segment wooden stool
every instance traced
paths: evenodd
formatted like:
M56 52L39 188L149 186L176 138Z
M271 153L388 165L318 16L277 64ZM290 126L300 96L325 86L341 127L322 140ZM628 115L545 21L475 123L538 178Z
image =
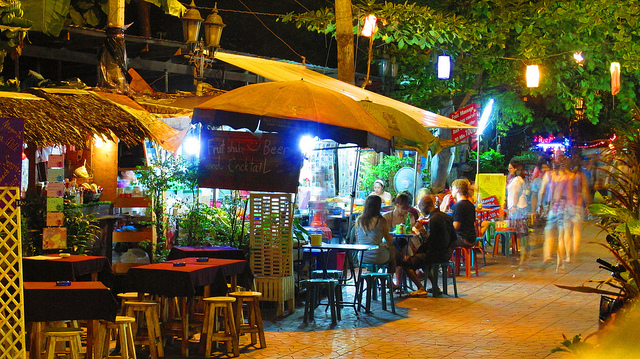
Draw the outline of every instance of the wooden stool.
M115 296L121 301L121 310L120 314L124 316L126 315L126 311L124 307L124 303L127 301L136 301L140 299L139 294L136 292L128 292L124 293L119 293ZM149 293L144 293L143 298L145 300L147 300L149 296Z
M84 330L77 328L55 327L50 327L43 330L43 332L45 339L45 345L46 349L45 351L46 359L54 359L56 356L55 348L58 341L69 342L70 352L71 359L80 359L81 339L80 335Z
M204 307L204 317L202 333L200 339L200 351L205 345L205 358L211 358L212 342L225 341L227 353L235 356L239 356L239 339L236 327L232 303L236 302L236 298L220 296L218 297L209 297L203 299ZM219 314L224 317L224 330L219 332L217 322Z
M115 322L103 321L100 322L101 326L99 336L99 342L96 344L102 346L98 348L98 355L96 359L109 358L114 357L109 355L111 333L118 334L120 349L120 356L117 358L126 359L136 359L133 331L132 326L135 322L135 318L126 316L116 316Z
M138 330L137 323L133 323L134 343L136 344L149 346L150 354L152 359L157 359L160 357L164 357L164 351L158 315L159 311L159 304L155 302L131 301L125 301L125 307L127 310L127 316L135 318L137 313L142 313L145 317L148 334L146 337L136 335Z
M243 291L241 292L232 292L228 294L230 297L234 297L236 300L234 311L236 328L239 336L245 333L251 333L251 344L256 345L256 334L258 334L260 342L260 348L266 348L262 318L259 303L259 299L262 295L262 293L253 291ZM244 323L242 312L244 303L247 303L248 319L248 323Z

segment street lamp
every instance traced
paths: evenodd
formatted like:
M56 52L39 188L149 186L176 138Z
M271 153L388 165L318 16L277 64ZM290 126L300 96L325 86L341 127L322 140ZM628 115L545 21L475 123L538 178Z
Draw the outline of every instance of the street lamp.
M481 206L481 196L479 188L480 161L480 142L481 136L489 121L493 107L494 99L489 99L489 100L482 113L478 125L476 134L477 138L477 150L476 148L477 156L477 161L476 184L477 202L477 206Z
M183 36L189 46L189 63L194 65L194 77L199 80L204 78L204 71L211 63L220 44L222 29L226 26L217 12L217 3L215 3L213 11L205 20L201 17L200 13L196 8L194 0L192 0L189 8L181 18L183 29ZM198 39L200 28L204 22L204 41Z

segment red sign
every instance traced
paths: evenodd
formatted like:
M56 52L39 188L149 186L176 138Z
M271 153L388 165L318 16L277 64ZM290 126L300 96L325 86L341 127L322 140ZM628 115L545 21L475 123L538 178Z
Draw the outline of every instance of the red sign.
M465 123L473 126L477 126L479 108L479 104L473 103L457 111L453 112L450 116L451 119ZM452 136L452 140L458 143L467 138L475 134L476 129L466 129L451 129Z
M495 195L485 198L483 198L481 202L482 202L483 205L490 206L498 206L500 205L499 201Z
M21 183L22 155L23 145L23 130L24 120L15 118L4 118L0 120L0 186L13 187L20 187Z
M293 193L297 191L300 170L302 166L302 156L295 138L284 138L279 134L263 133L259 136L246 132L217 131L209 129L204 125L201 134L201 146L199 168L199 179L198 183L200 187Z

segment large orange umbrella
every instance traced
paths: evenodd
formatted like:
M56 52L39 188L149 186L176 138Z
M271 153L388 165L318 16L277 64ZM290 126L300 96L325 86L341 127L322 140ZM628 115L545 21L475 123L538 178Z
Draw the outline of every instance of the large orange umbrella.
M247 85L218 96L194 108L193 120L216 126L227 125L236 128L247 128L252 131L260 130L269 132L292 133L299 135L308 134L342 143L354 143L362 147L369 147L377 151L390 152L393 135L365 109L359 105L357 101L346 95L305 81L270 82Z

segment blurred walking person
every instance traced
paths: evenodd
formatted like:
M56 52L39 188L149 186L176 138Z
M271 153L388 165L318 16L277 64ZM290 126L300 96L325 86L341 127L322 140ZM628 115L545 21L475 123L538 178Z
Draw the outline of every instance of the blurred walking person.
M567 200L566 191L567 174L565 170L566 164L564 158L560 158L552 164L552 170L548 172L543 178L540 192L538 197L541 203L545 197L549 199L549 208L545 228L545 240L543 248L543 263L549 263L553 261L552 254L553 245L557 245L556 273L564 272L565 240L565 209Z
M565 262L569 263L576 259L581 239L582 229L583 223L586 212L586 207L589 203L590 199L590 193L587 179L578 161L573 161L570 169L567 173L567 206L565 212L567 216L567 222L564 235L566 247L566 253Z

